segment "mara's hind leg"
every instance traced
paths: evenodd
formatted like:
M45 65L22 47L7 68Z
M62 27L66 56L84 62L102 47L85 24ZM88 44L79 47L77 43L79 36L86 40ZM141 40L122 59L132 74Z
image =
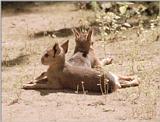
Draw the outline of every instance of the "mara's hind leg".
M121 88L121 84L120 84L118 76L110 72L107 72L106 75L107 79L109 80L110 84L112 87L112 91L116 91L117 89Z
M113 87L113 89L111 90L115 91L120 88L132 87L140 85L139 84L139 80L141 80L137 77L133 76L118 76L110 72L109 72L107 73L106 74L106 75Z
M130 81L136 79L132 76L121 76L123 75L119 76L121 75L117 76L119 77L119 81L120 80Z
M131 87L138 86L139 84L139 78L135 78L131 80L126 79L128 80L122 81L124 80L120 81L120 83L122 88Z

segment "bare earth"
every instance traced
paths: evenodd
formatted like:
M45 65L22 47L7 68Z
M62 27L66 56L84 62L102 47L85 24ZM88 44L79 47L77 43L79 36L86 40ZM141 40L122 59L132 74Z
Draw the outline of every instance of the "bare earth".
M6 122L75 122L101 122L138 121L145 121L156 122L160 121L160 36L160 28L157 27L152 30L146 30L140 31L140 29L136 28L121 32L117 35L108 35L108 41L104 43L99 40L101 36L94 36L95 45L94 46L99 57L103 58L106 56L110 56L114 59L113 64L106 66L104 68L117 74L132 74L137 75L141 78L141 83L139 87L120 89L114 93L108 95L92 94L75 94L74 91L65 91L43 90L39 91L31 90L25 90L21 89L22 84L32 80L41 73L47 69L47 67L41 64L40 59L45 49L52 46L56 41L61 42L68 39L70 39L68 58L72 55L75 44L73 35L62 37L58 36L54 38L41 35L34 37L34 33L51 30L50 31L66 28L70 28L74 26L78 27L81 23L94 16L93 11L77 10L73 4L59 4L57 3L52 5L40 7L40 6L29 7L23 11L14 11L9 9L2 11L2 69L2 119ZM137 32L141 34L138 36ZM105 44L105 50L103 47Z

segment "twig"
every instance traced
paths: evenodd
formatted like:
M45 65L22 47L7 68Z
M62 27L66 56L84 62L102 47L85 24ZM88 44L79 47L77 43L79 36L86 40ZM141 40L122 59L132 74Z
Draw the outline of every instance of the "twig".
M79 90L79 85L77 85L77 90L75 92L77 95Z
M108 94L109 88L108 81L109 83L108 79L104 79L104 93L107 94ZM104 78L105 78L105 77L104 76Z
M82 80L81 85L82 83L82 89L84 94L88 93L86 92L84 86L84 82Z
M102 76L100 75L99 74L100 78L100 82L101 83L97 84L100 88L102 95L104 94L102 87L102 83L101 85L102 80Z
M104 95L101 83L99 84L97 84L100 88L102 95Z
M13 100L8 104L8 106L12 105L16 103L18 103L19 99L17 98Z

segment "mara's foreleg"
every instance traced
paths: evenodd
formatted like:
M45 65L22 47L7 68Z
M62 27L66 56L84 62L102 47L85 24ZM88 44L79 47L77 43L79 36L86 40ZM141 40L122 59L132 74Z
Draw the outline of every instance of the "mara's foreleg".
M103 59L99 62L101 62L101 66L108 65L112 63L113 59L114 58L106 58L104 59Z
M43 72L42 74L41 72L41 75L34 79L37 80L42 80L46 75L47 77L47 72Z
M36 82L34 82L23 84L22 88L25 89L55 89L55 90L63 88L57 83L54 83L53 81L53 83L48 81L48 79L46 78L41 80L40 80Z
M36 78L35 77L35 81L32 81L26 84L30 84L37 83L42 82L40 83L44 82L44 83L48 81L47 78L44 78L46 75L47 77L46 72L43 72L41 75Z
M31 84L23 84L23 87L21 88L26 89L52 89L52 88L49 84L45 83L47 84L34 83L33 83Z

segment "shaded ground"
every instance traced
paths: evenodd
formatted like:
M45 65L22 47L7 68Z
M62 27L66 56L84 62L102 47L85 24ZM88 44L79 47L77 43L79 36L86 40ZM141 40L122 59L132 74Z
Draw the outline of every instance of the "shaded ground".
M61 42L68 39L70 40L69 51L67 58L71 57L75 45L74 41L74 37L71 32L68 35L58 36L54 33L58 37L51 38L50 36L46 36L44 32L54 32L52 31L63 33L63 31L56 31L58 30L69 29L73 27L79 27L84 22L94 16L93 11L77 10L73 4L58 3L41 7L40 5L34 6L27 9L27 13L24 8L24 10L17 13L11 9L5 9L2 13L2 85L3 89L2 96L2 111L3 121L8 122L37 122L44 121L48 122L59 121L75 122L88 121L92 122L103 121L139 121L160 121L160 44L160 28L157 27L152 30L145 30L141 31L138 27L122 31L118 35L110 34L106 43L102 42L99 35L93 37L96 43L94 44L98 57L102 58L106 56L110 56L114 58L114 63L104 68L118 74L133 74L138 75L141 79L141 83L139 87L121 89L112 94L103 96L94 94L90 95L76 94L72 91L43 91L25 90L21 89L21 84L32 80L47 68L40 63L40 59L45 49L53 45L56 41ZM42 32L38 38L35 35ZM141 34L137 34L138 31ZM103 47L105 44L105 50Z

